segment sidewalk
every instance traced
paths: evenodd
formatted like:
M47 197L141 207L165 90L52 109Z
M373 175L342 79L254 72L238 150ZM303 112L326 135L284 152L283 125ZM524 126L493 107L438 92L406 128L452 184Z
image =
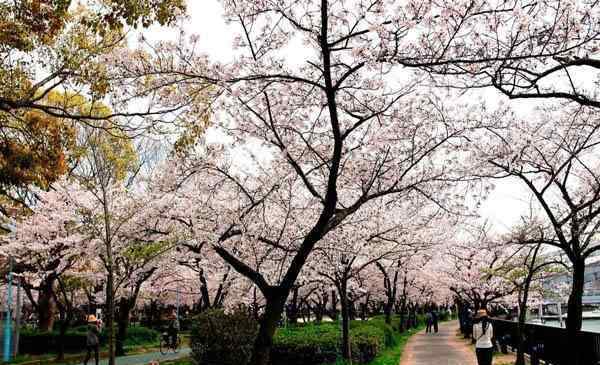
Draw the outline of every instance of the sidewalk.
M410 339L405 348L399 365L476 365L476 361L475 354L456 336L456 332L458 325L458 321L440 322L438 333L425 333L424 330L415 335Z
M160 363L164 361L174 360L187 357L190 355L191 349L189 348L183 348L176 354L170 352L164 356L160 352L156 352L133 355L125 356L116 358L116 365L145 365L154 360L156 360ZM100 359L99 365L108 365L108 359ZM94 365L93 357L88 363L88 365Z

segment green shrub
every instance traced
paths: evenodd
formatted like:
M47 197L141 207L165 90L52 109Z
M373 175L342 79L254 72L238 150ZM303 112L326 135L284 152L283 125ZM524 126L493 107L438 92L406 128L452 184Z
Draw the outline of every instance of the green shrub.
M238 365L244 365L248 362L257 331L257 323L244 311L231 314L213 310L204 313L196 317L192 326L191 337L192 358L195 365ZM341 357L341 329L338 321L318 324L313 323L293 325L283 328L278 328L273 340L271 355L271 364L302 365L308 364L315 365L335 363ZM376 318L368 321L352 321L350 325L350 333L352 356L353 361L358 364L364 364L371 361L386 348L396 346L398 342L394 329L385 323L384 318Z
M238 310L230 314L228 314L221 310L208 310L197 316L191 328L190 343L192 352L191 356L195 365L245 365L249 362L254 341L256 337L258 329L258 324L248 313L242 310Z
M125 346L135 346L151 344L159 342L160 337L160 333L156 330L145 327L139 326L133 326L128 328L126 338L124 342Z
M318 364L334 362L339 355L340 343L340 329L338 324L328 323L318 324L308 324L301 326L292 326L278 329L274 338L273 348L271 352L271 362L274 364L286 364L290 365L303 364Z
M60 339L59 331L45 332L41 332L35 329L29 329L25 328L20 331L19 348L19 353L37 355L57 352ZM160 335L158 331L143 327L137 326L135 327L129 327L125 344L127 346L136 346L156 343ZM64 342L64 348L66 353L73 353L85 351L86 345L87 326L78 326L68 330L65 335ZM101 345L107 344L107 332L103 330L100 334L99 340Z
M292 365L333 363L340 357L341 339L340 323L323 323L321 324L309 324L301 326L293 326L278 329L274 339L274 344L271 355L272 364L288 364ZM395 345L393 329L381 320L373 320L371 321L352 321L350 327L350 334L351 348L353 361L360 363L366 363L372 360L383 348Z

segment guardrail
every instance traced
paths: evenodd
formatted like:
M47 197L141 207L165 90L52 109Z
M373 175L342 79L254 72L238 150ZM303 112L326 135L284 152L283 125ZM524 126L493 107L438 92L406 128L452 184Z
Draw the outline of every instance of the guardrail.
M523 332L525 340L525 352L531 356L543 361L547 364L567 364L572 353L567 342L567 329L527 323L523 327ZM578 340L583 350L582 357L583 364L590 365L595 365L600 364L600 333L586 332L581 330ZM495 338L500 341L515 349L517 348L518 339L517 334L517 324L516 322L493 318L493 322Z

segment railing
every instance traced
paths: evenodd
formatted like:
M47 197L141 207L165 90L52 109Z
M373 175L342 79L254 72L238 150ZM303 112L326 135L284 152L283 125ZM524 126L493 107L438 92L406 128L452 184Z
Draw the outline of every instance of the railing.
M573 356L573 350L569 348L567 341L567 329L528 323L524 325L523 332L525 343L525 352L529 355L545 361L546 364L568 364L569 358ZM600 364L600 333L596 333L581 331L579 335L578 340L583 350L582 357L583 364L588 365L595 365ZM494 333L496 339L501 342L503 341L510 347L516 349L518 344L517 323L512 321L497 319L493 319Z

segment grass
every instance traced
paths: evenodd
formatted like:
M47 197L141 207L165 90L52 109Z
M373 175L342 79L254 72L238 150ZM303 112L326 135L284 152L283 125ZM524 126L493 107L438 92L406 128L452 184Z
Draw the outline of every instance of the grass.
M400 361L404 348L410 337L420 331L423 327L422 326L415 329L408 330L401 334L395 334L397 345L393 347L386 349L373 360L369 365L397 365Z
M394 333L394 341L395 345L391 347L385 349L379 354L370 362L363 365L398 365L402 356L405 346L409 339L415 334L422 330L425 326L420 326L414 329L410 329L402 333ZM335 363L326 365L345 365L348 363L342 359L338 359Z

